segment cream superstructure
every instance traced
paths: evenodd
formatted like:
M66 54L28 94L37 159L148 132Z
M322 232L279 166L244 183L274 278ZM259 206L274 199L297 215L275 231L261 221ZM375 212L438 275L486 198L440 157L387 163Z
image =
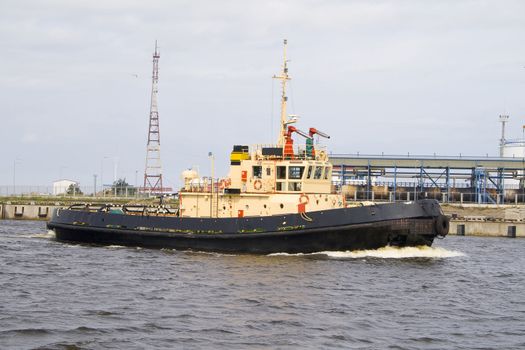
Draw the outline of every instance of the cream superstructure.
M185 186L179 193L181 217L214 217L218 218L279 215L290 213L300 213L308 219L307 212L318 211L345 207L344 196L335 192L331 183L332 167L325 150L306 147L294 147L289 125L296 122L296 116L286 116L286 83L289 79L286 55L286 39L284 45L284 59L280 75L273 77L281 80L282 84L280 133L277 146L234 146L230 159L231 163L229 176L219 181L201 180L195 171L185 171L183 175ZM292 127L294 131L305 137L309 136Z

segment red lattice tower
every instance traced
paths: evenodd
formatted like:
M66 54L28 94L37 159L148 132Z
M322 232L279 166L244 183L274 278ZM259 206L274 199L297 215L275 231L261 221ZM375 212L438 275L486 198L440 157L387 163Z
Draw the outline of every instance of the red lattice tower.
M160 193L163 191L161 162L160 153L160 130L159 125L158 102L157 96L158 94L158 65L160 54L157 47L157 42L155 42L155 51L153 55L153 67L152 82L151 103L149 121L149 126L147 147L146 162L144 177L144 191L150 193Z

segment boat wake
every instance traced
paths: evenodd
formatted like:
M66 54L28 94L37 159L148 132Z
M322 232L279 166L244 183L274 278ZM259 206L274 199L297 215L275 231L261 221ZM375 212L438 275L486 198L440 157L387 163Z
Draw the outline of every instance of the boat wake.
M305 254L301 253L297 254L279 253L269 254L269 256L324 256L335 259L358 259L367 258L390 259L430 258L434 258L438 259L465 256L465 254L461 252L438 247L418 246L420 247L404 247L400 248L396 247L385 247L374 250L339 251L327 251Z
M33 238L50 239L55 239L56 237L55 233L53 230L49 230L45 233L31 234L30 237Z

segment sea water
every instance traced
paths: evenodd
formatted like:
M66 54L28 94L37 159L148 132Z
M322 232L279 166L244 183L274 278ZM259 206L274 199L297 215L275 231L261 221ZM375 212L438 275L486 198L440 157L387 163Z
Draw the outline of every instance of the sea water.
M349 252L322 252L311 254L274 254L266 256L220 254L132 248L117 246L102 247L58 243L42 222L20 221L0 221L0 349L263 349L525 349L525 239L466 237L450 237L436 241L433 247L407 248L384 248L377 250Z

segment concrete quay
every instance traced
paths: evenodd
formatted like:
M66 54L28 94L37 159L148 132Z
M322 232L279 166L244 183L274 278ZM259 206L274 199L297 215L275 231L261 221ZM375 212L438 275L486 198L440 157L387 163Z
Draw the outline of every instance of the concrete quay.
M55 208L61 208L66 206L60 205L52 205L30 204L10 204L0 203L0 219L17 220L47 220L51 218L52 213Z
M451 218L449 234L453 235L468 236L474 236L513 237L525 237L525 205L502 205L480 204L444 204L442 207L445 214Z
M73 204L88 202L79 198L70 199L66 198L54 198L44 199L36 198L27 200L18 198L10 198L6 200L0 200L0 220L43 220L41 221L49 220L55 208L66 208ZM97 204L106 204L110 203L117 204L124 204L129 203L129 198L112 198L107 199L101 198L94 198L88 203Z
M498 222L483 221L455 220L451 220L449 235L468 236L503 237L515 238L518 237L525 237L525 222L502 221Z

